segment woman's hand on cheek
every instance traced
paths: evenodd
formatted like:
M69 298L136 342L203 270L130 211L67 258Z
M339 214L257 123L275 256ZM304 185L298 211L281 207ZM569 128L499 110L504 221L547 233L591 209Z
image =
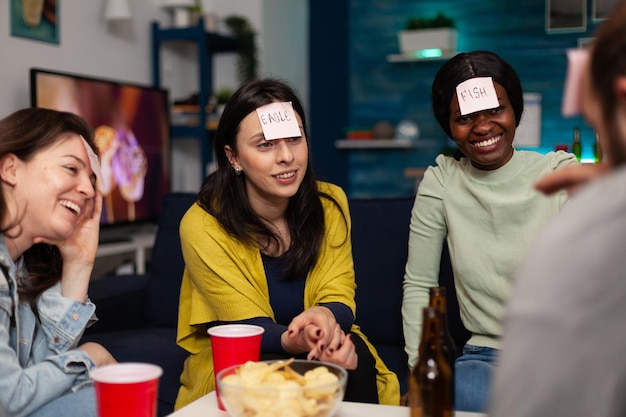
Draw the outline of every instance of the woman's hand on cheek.
M72 235L63 241L57 244L64 259L64 263L71 262L77 262L92 265L95 259L98 247L100 223L102 208L102 194L98 191L94 199L88 200Z
M57 245L63 259L63 268L61 280L61 293L66 297L82 303L86 301L88 287L98 247L99 233L99 224L102 207L102 194L97 191L95 199L85 205L83 216L79 219L71 236L61 242L45 242Z

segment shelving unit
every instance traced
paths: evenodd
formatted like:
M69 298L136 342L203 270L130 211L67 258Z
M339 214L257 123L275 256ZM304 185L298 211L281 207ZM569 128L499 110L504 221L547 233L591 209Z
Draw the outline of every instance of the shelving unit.
M411 56L400 54L389 54L386 58L387 62L392 63L408 63L429 62L446 61L456 55L456 53L448 53L437 57L419 57Z
M428 148L442 146L440 142L435 140L421 140L413 141L406 139L342 139L335 141L335 147L339 149L405 149Z
M335 141L335 146L340 149L409 149L413 147L413 143L409 140L391 139L343 139Z
M156 229L152 229L146 228L146 230L139 231L128 235L130 240L126 241L103 243L99 244L96 257L96 264L101 260L103 264L102 258L126 254L134 254L134 266L137 274L142 274L146 273L146 258L154 244L156 233Z
M211 145L213 132L207 128L208 117L205 109L213 90L213 54L238 51L238 44L236 39L215 33L205 31L203 19L198 19L197 25L183 28L159 28L159 22L152 22L152 65L153 85L161 87L161 45L166 42L179 41L191 42L196 44L198 53L198 72L199 76L198 103L199 112L197 125L172 125L170 133L173 140L177 138L195 138L199 140L202 166L202 178L206 176L206 166L212 160Z

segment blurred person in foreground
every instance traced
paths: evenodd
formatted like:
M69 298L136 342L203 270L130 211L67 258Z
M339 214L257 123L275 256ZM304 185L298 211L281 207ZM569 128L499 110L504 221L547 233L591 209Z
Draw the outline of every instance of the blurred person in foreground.
M576 188L570 200L560 213L539 236L518 274L506 316L502 351L495 377L494 390L489 413L490 417L617 417L626 415L626 338L626 257L626 27L626 2L621 1L599 28L588 57L579 61L579 83L570 83L580 88L577 102L587 122L597 131L605 156L603 165L568 169L541 180L536 186L547 193L562 188Z

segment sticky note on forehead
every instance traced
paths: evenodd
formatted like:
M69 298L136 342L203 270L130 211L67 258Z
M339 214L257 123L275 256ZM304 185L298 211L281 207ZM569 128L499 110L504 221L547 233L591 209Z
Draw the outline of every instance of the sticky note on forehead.
M88 155L90 165L92 170L98 179L102 179L102 175L99 161L97 156L91 147L81 135L81 139Z
M568 64L564 92L562 101L561 112L564 117L569 117L577 115L581 113L582 105L582 97L581 93L584 76L589 60L589 50L585 49L571 49L567 51Z
M461 115L465 115L479 111L498 107L499 103L493 82L492 77L476 77L461 83L456 87L456 91Z
M256 111L266 140L270 140L282 138L299 137L302 135L291 102L275 102L259 107Z

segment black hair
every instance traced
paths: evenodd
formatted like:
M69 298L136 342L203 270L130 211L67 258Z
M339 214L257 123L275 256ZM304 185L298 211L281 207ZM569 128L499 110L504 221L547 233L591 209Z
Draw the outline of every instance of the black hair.
M476 77L490 77L506 90L513 109L516 120L516 126L519 125L523 111L523 92L519 76L512 66L495 53L487 51L475 51L467 53L460 53L444 63L437 73L432 84L432 109L438 122L446 134L451 138L450 117L450 104L458 85L463 82Z
M616 165L626 164L626 146L618 127L618 119L624 116L615 111L618 106L620 98L616 95L615 79L626 76L626 26L624 22L626 15L626 2L622 2L613 8L609 18L598 29L593 45L590 66L590 83L601 104L603 121L607 127L607 138L603 141L606 145L610 162Z

